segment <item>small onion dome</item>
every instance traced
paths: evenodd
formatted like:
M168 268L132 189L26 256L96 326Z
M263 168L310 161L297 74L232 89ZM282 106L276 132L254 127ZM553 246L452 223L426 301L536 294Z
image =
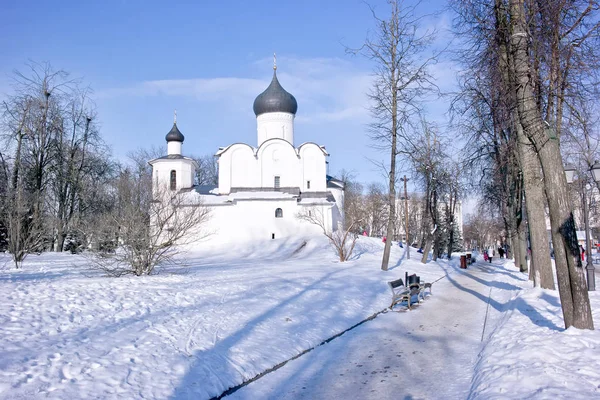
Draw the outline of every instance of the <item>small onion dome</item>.
M183 142L184 140L184 136L179 130L176 124L177 123L174 123L172 128L166 136L166 141L169 142L174 141Z
M256 116L266 113L281 112L296 114L298 106L297 102L293 95L287 92L280 84L276 75L276 71L274 71L273 78L267 89L256 97L253 105L253 109Z

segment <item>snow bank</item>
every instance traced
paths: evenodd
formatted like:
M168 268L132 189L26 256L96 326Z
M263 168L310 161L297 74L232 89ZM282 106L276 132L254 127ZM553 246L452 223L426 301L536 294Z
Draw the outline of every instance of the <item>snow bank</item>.
M131 398L210 398L313 346L386 307L391 299L386 281L403 276L404 270L399 268L402 253L397 245L393 250L391 272L380 271L381 240L360 237L354 260L339 264L333 249L322 236L257 243L217 244L189 251L181 267L161 270L157 276L108 278L92 268L84 257L67 254L46 254L28 257L23 270L0 269L0 292L4 295L0 307L0 399ZM443 276L444 270L429 267L429 277Z
M539 399L558 398L581 399L600 398L600 360L597 355L600 348L600 332L571 328L565 330L557 291L530 288L522 291L509 303L502 322L496 329L482 351L474 372L471 399ZM593 313L596 329L600 328L600 297L597 292L590 292Z
M554 397L576 399L599 397L600 367L596 352L600 344L598 331L564 330L557 292L531 289L526 277L511 266L479 264L478 269L459 270L459 259L421 265L421 254L412 251L410 261L396 243L392 248L389 272L380 271L382 239L360 237L352 261L339 263L331 246L321 235L283 240L229 244L208 242L190 250L180 266L160 269L158 276L109 278L93 268L85 257L67 254L48 254L27 257L24 270L12 270L8 256L0 254L0 289L0 399L110 399L114 398L187 399L207 399L241 383L340 332L388 306L391 296L386 282L414 272L427 282L442 279L422 308L409 313L391 313L365 325L373 343L378 343L377 333L397 332L398 320L415 322L414 328L419 330L418 320L427 312L461 320L454 324L440 323L433 317L428 334L445 342L448 331L463 345L484 342L477 363L457 362L457 357L431 362L464 371L465 389L473 375L470 399L539 398ZM440 298L452 299L455 291L469 294L473 303L460 308L469 314L454 313ZM600 296L590 293L596 326L600 328ZM485 334L481 336L488 290L492 301ZM474 344L472 360L480 349Z

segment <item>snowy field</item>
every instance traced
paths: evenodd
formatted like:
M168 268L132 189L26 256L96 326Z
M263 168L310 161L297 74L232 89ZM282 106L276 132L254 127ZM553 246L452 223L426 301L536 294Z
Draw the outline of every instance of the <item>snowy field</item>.
M383 244L380 240L360 237L354 260L341 264L322 237L291 240L275 240L262 244L207 248L186 253L184 264L149 277L107 278L84 257L67 254L48 254L28 257L23 270L15 271L6 255L0 255L0 399L210 399L313 347L318 347L226 397L239 399L328 398L334 399L445 398L499 399L544 398L600 399L599 331L563 330L557 292L531 289L529 281L508 262L478 263L465 271L458 268L457 259L422 265L412 251L412 260L406 260L402 249L394 245L388 273L379 270ZM418 273L424 281L435 281L432 296L409 312L399 305L322 346L318 344L388 307L391 295L386 282L404 276L405 271ZM591 296L596 327L600 329L600 297L594 292Z

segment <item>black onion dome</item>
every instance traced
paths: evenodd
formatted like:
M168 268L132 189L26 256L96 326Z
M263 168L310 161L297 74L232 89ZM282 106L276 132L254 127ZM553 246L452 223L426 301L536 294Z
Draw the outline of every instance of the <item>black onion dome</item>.
M174 141L183 142L184 140L184 136L179 130L176 124L175 122L172 128L166 136L166 141L169 142Z
M284 89L279 82L276 75L276 71L274 71L273 78L267 89L256 97L253 105L253 109L256 116L266 113L277 112L284 112L294 114L296 114L298 106L295 97Z

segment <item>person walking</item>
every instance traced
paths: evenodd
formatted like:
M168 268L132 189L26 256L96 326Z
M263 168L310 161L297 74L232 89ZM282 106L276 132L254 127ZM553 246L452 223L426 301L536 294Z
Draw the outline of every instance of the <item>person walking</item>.
M487 251L488 260L491 264L492 260L492 259L494 255L494 251L492 247L489 247Z

